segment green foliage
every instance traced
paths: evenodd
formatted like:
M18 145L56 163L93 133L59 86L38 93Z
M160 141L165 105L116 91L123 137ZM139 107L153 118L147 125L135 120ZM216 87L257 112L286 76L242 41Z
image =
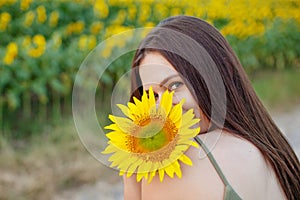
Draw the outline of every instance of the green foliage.
M291 68L300 68L300 49L299 45L294 45L300 43L300 28L296 21L292 19L287 21L286 20L276 19L270 28L260 37L256 36L251 36L246 38L242 40L234 36L228 36L227 38L229 42L237 54L245 69L249 74L256 72L254 71L269 69L277 69L279 70Z
M255 75L251 76L253 86L257 94L262 100L266 107L273 111L277 109L278 110L284 110L288 109L293 108L294 105L298 105L300 102L300 89L299 84L300 70L294 69L287 69L283 71L277 71L279 70L274 71L266 70L257 72Z

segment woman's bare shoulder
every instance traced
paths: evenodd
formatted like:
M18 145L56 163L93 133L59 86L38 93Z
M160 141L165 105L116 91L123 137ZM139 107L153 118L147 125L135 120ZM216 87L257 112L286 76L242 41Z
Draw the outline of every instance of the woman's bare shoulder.
M231 174L237 174L238 172L243 173L244 176L248 174L255 173L259 170L267 170L267 165L265 160L262 154L258 148L252 143L245 139L225 131L215 131L211 132L206 135L201 135L200 137L215 158L217 162L220 166L222 170L227 171L227 168L231 170L228 171L235 171Z
M278 194L281 192L276 179L274 173L272 169L264 158L260 150L253 144L249 141L241 137L235 135L225 131L220 132L222 133L214 132L209 136L213 139L208 139L208 141L216 140L214 144L213 142L208 143L210 150L225 176L231 185L237 192L241 196L247 198L255 199L270 196L274 192ZM206 137L201 136L202 140ZM253 191L257 191L254 194ZM272 186L270 189L270 184Z
M225 131L222 131L217 139L215 147L211 150L221 158L224 158L224 161L226 161L230 163L235 160L242 161L251 161L252 164L265 164L265 159L264 161L263 156L259 149L253 144L249 141L241 137ZM232 158L229 161L228 158ZM258 162L253 162L256 161Z

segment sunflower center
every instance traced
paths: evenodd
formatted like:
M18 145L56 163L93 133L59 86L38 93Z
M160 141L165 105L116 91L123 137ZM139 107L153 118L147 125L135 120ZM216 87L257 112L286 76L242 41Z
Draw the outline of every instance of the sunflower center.
M151 152L159 149L163 147L168 141L167 134L169 133L165 132L164 128L161 128L163 129L157 131L158 126L152 124L148 126L143 131L142 136L143 134L143 137L139 139L139 144L146 150Z
M160 120L153 120L140 128L135 135L136 136L128 135L127 140L127 146L130 151L136 153L148 153L156 151L161 149L169 144L173 141L177 134L178 130L174 123L169 119L167 118L165 122L164 122Z

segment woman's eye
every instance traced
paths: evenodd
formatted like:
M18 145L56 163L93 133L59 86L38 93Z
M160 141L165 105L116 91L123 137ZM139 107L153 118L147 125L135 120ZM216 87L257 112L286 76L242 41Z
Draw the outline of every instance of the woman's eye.
M170 84L168 88L169 91L171 91L175 90L184 84L181 82L174 82Z

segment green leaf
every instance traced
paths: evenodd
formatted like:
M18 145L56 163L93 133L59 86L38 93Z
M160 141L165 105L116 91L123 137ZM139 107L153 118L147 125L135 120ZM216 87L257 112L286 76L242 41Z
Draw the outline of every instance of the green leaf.
M10 109L14 110L18 107L20 106L20 96L15 92L11 90L9 90L6 95L7 103Z
M64 85L57 79L53 79L50 81L50 85L53 90L59 93L64 93Z

